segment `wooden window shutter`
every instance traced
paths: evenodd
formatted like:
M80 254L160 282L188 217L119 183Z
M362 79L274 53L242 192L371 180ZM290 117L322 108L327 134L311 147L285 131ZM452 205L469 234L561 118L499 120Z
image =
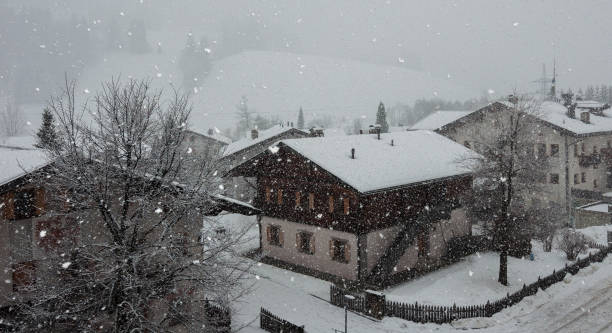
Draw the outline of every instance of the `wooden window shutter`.
M331 258L335 257L334 256L335 248L334 240L333 239L329 241L329 253Z
M14 194L13 192L9 192L4 195L3 200L4 205L3 210L3 217L8 220L10 220L14 219Z
M313 254L315 253L315 237L313 233L310 238L310 253Z
M271 227L269 224L267 227L266 225L266 229L267 241L269 244L271 241Z
M345 198L343 199L344 209L344 214L347 215L350 213L350 200L349 198Z
M270 202L271 200L271 189L268 187L266 187L265 190L265 200L266 202Z
M309 209L314 210L315 202L315 195L313 193L309 193Z
M301 232L297 232L296 235L296 246L298 249L298 251L301 247Z
M296 207L300 207L301 205L301 192L297 191L296 194Z
M347 243L345 243L345 248L344 246L345 254L344 252L345 256L345 260L346 262L350 262L350 246L347 241Z
M280 206L283 202L283 191L282 189L278 189L277 192L277 202Z
M44 214L45 208L45 189L43 188L37 188L36 191L35 205L36 207L36 215L39 216L43 214Z
M279 228L279 242L281 247L285 246L284 245L284 230L283 230Z
M329 212L332 213L334 212L334 198L333 196L329 196Z

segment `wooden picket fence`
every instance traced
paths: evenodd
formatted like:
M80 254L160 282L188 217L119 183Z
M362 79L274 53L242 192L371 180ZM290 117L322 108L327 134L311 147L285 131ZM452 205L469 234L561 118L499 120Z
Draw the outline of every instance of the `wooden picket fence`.
M448 323L458 319L480 317L490 317L508 307L516 304L526 297L536 294L539 289L545 290L554 284L562 281L568 273L575 275L578 271L594 262L601 262L612 250L612 246L607 246L595 244L600 251L578 260L558 271L554 270L553 273L528 285L523 284L523 288L511 294L509 293L502 299L484 304L467 306L437 306L414 303L413 304L389 301L385 301L384 316L395 317L421 323ZM348 309L368 315L372 312L366 304L366 297L357 293L351 293L332 284L330 290L330 303L343 308L346 304ZM344 295L352 295L355 299L347 299Z
M304 326L298 326L273 314L267 310L262 307L260 313L260 328L268 332L277 333L304 333Z

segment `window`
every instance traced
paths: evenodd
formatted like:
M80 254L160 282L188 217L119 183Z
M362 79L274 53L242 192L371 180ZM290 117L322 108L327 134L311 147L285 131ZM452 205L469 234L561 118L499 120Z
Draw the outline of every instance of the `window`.
M267 228L267 240L270 245L272 245L282 247L283 245L283 235L281 230L279 226L271 225L270 224Z
M587 173L583 172L581 174L581 182L584 183L587 181L586 178L586 174Z
M551 144L550 147L550 156L553 157L558 157L559 153L559 145L557 144Z
M334 198L333 196L329 196L329 212L332 213L334 212Z
M277 194L277 203L280 205L284 204L283 203L283 191L282 189L278 189Z
M13 291L17 292L24 288L35 284L36 280L36 266L34 261L29 261L20 263L12 265L12 277Z
M421 257L427 256L428 252L428 236L426 232L421 232L417 237L418 256Z
M297 247L299 252L312 255L315 251L313 234L308 232L298 232L296 235L296 241Z
M593 154L597 154L598 150L598 147L594 145L593 148Z
M546 144L542 143L540 143L536 145L536 153L538 158L542 158L546 157Z
M309 201L309 208L310 210L314 210L315 204L315 195L313 193L309 193L308 199Z
M551 173L550 176L550 183L553 184L559 184L559 175L555 173Z
M330 253L333 260L338 262L347 263L350 261L350 247L346 240L332 239L330 242Z
M28 190L17 191L14 196L13 202L14 208L14 218L18 220L21 219L25 219L33 217L37 215L36 202L36 192L33 188Z
M347 215L350 213L350 199L348 198L344 198L343 201L344 210L344 214Z
M578 155L578 146L576 145L574 145L574 157L578 157L579 153Z
M268 204L269 203L272 201L271 197L272 193L272 189L268 187L266 187L265 190L265 200Z
M578 184L580 183L579 180L579 174L574 174L574 184Z
M299 207L301 207L301 192L298 191L294 194L296 194L295 202L296 208Z
M594 179L593 182L593 186L594 188L598 188L598 183L596 179Z

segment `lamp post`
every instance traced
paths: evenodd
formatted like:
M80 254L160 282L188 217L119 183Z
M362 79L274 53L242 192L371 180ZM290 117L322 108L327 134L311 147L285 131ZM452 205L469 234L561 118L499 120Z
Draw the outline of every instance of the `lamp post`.
M347 323L348 309L347 311L348 305L348 301L356 299L355 298L355 297L351 295L346 294L345 296L344 294L345 300L344 305L345 311L345 328L344 333L348 333L347 330Z

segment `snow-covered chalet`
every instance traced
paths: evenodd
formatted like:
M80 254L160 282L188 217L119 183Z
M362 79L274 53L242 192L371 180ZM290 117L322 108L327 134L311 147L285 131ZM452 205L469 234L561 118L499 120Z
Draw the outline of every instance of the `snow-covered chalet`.
M346 280L374 285L383 285L390 281L412 276L416 272L437 267L450 239L471 234L471 227L458 200L461 194L471 189L472 174L457 161L474 153L465 147L431 131L409 131L405 132L284 140L230 170L230 176L257 177L257 193L254 206L259 209L260 247L262 253L270 262L332 280Z

